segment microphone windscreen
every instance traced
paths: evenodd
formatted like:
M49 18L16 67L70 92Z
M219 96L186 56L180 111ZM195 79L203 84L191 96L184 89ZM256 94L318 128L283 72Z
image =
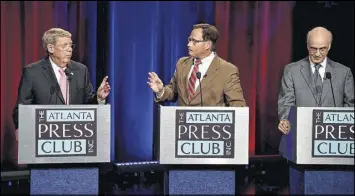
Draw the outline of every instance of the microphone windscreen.
M201 72L197 72L196 75L197 79L200 79L201 77Z
M326 77L327 79L331 79L331 77L332 77L330 72L326 72Z

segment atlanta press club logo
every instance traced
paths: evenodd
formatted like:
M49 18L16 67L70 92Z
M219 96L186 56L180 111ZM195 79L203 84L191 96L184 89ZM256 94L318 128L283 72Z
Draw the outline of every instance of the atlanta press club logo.
M355 144L354 141L354 110L313 110L313 117L312 150L312 157L354 157Z
M97 156L97 117L96 109L36 109L36 157L52 157L75 156Z
M176 119L175 136L176 140L175 147L175 158L234 158L234 151L235 143L234 141L235 123L234 119L235 111L227 110L222 111L198 110L176 110Z

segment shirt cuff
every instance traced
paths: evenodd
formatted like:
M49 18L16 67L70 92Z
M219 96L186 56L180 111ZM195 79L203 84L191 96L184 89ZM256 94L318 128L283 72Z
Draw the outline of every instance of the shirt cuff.
M98 104L105 104L106 103L106 99L102 100L102 99L97 98Z
M164 92L165 89L163 87L163 90L159 93L160 92L156 93L156 98L159 99L163 96Z

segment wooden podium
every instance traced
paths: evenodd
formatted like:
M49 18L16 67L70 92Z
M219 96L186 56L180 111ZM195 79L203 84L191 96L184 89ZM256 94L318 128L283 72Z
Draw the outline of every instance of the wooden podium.
M30 195L54 195L65 194L74 195L79 194L90 195L99 194L99 168L92 163L110 163L110 105L19 105L19 143L18 164L29 164L30 170Z
M231 195L235 194L235 171L232 169L223 169L222 167L226 165L248 165L249 129L249 107L188 107L160 106L160 115L159 158L160 164L168 165L169 170L165 172L165 194L197 194L201 195L208 194L227 194ZM213 170L210 166L214 166Z
M289 116L291 127L289 134L282 136L279 148L281 155L289 161L290 169L289 180L290 194L317 194L321 195L328 194L337 195L341 194L354 195L354 109L341 107L292 107Z

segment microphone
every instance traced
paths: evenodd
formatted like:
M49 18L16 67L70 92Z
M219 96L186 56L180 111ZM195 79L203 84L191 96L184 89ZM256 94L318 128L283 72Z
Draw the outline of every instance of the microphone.
M71 81L71 76L74 75L73 72L69 71L69 70L67 67L64 71L65 75L66 73L67 79L70 83Z
M71 82L71 75L75 75L70 71L69 70L67 67L64 71L65 75L66 74L68 82L66 84L66 96L65 94L67 102L69 101L69 97L68 97L70 92L68 93L69 86L69 82Z
M330 80L331 88L333 99L334 107L336 107L335 99L333 89L332 83L331 79L332 77L330 72L326 72L326 78Z
M202 86L200 78L201 78L201 72L197 72L196 75L197 79L199 80L200 90L201 105L202 106L203 106L202 95Z

